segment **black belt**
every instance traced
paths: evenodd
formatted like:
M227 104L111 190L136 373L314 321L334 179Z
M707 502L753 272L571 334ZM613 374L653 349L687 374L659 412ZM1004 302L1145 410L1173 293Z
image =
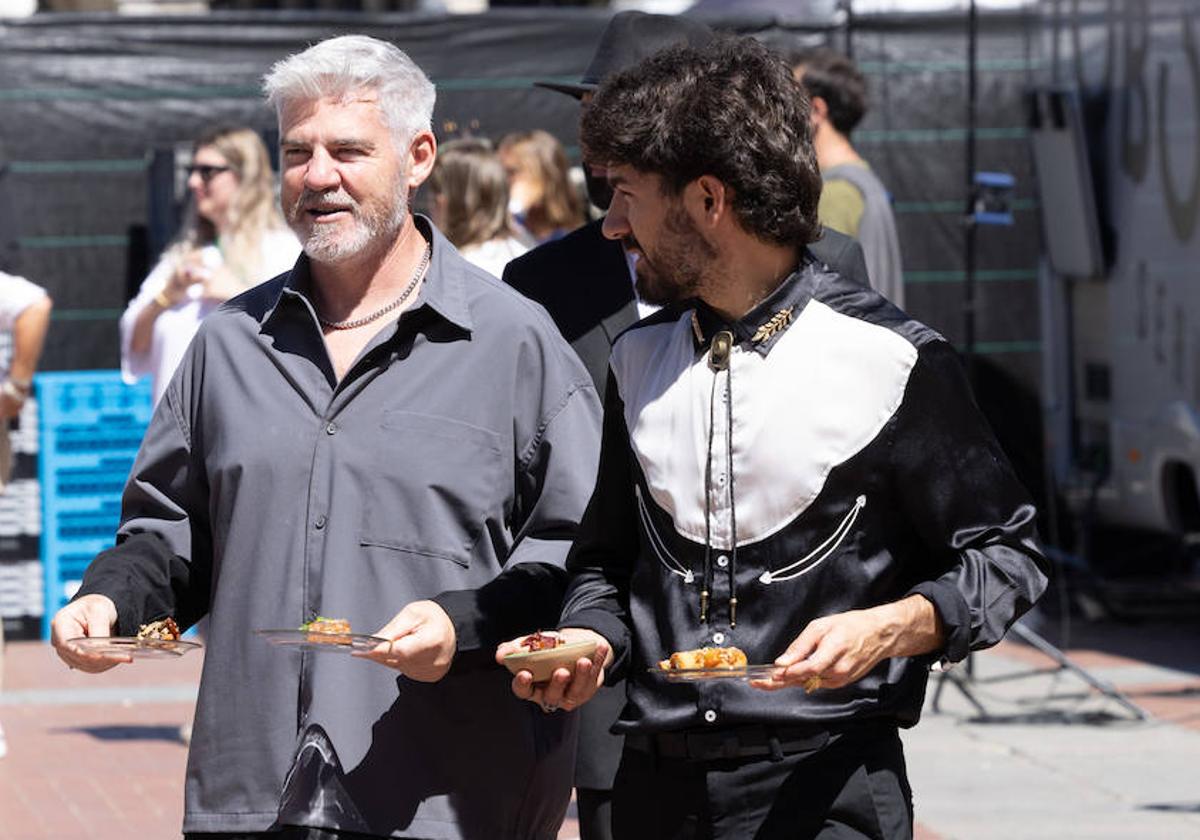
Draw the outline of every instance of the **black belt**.
M643 735L635 734L626 735L625 742L626 747L663 758L703 761L721 759L769 756L777 761L786 755L817 750L825 746L835 732L826 728L750 725L724 729L666 732Z

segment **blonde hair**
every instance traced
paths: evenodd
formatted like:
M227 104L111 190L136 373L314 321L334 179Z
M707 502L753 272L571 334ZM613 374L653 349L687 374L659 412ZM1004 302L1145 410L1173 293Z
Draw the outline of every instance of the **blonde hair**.
M491 143L485 139L464 139L448 141L440 147L436 163L429 179L429 185L433 195L444 196L446 201L442 232L458 248L481 244L513 233L508 217L508 185L505 172Z
M582 198L570 183L568 175L569 166L564 149L557 139L548 132L540 129L510 133L501 140L499 147L501 153L509 152L520 160L522 168L531 173L541 184L542 197L540 202L526 211L526 224L532 232L551 231L575 228L584 222L584 207Z
M194 144L194 152L204 148L212 148L221 155L238 181L238 190L228 210L229 215L219 243L224 264L247 288L267 278L261 276L263 268L263 240L268 233L286 228L278 206L274 178L267 149L258 134L251 128L228 127L213 130L201 136ZM217 229L211 221L200 216L192 205L178 245L184 248L196 248L217 242Z

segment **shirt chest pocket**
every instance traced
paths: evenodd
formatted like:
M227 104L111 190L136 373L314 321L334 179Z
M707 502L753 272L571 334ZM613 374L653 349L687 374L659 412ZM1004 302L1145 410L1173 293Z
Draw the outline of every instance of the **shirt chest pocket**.
M489 512L504 510L500 497L502 456L500 435L450 418L403 411L386 411L379 426L383 445L372 452L371 479L365 489L360 544L446 559L467 567L474 543L479 539Z

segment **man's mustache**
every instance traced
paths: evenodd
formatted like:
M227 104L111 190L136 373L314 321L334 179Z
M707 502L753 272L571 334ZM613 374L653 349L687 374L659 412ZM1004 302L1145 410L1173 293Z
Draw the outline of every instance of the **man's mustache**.
M357 209L357 202L343 189L320 191L311 190L306 187L291 207L294 213L305 210L331 206L350 209Z

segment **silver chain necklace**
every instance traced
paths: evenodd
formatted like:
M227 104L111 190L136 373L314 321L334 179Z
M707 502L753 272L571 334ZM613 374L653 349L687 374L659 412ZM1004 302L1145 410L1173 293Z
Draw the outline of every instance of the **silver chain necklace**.
M411 294L427 269L431 258L431 246L427 245L420 261L410 281L398 297L380 309L370 314L356 319L340 321L333 321L327 320L318 313L317 318L321 325L327 328L337 330L350 330L368 324L382 317L402 305Z

